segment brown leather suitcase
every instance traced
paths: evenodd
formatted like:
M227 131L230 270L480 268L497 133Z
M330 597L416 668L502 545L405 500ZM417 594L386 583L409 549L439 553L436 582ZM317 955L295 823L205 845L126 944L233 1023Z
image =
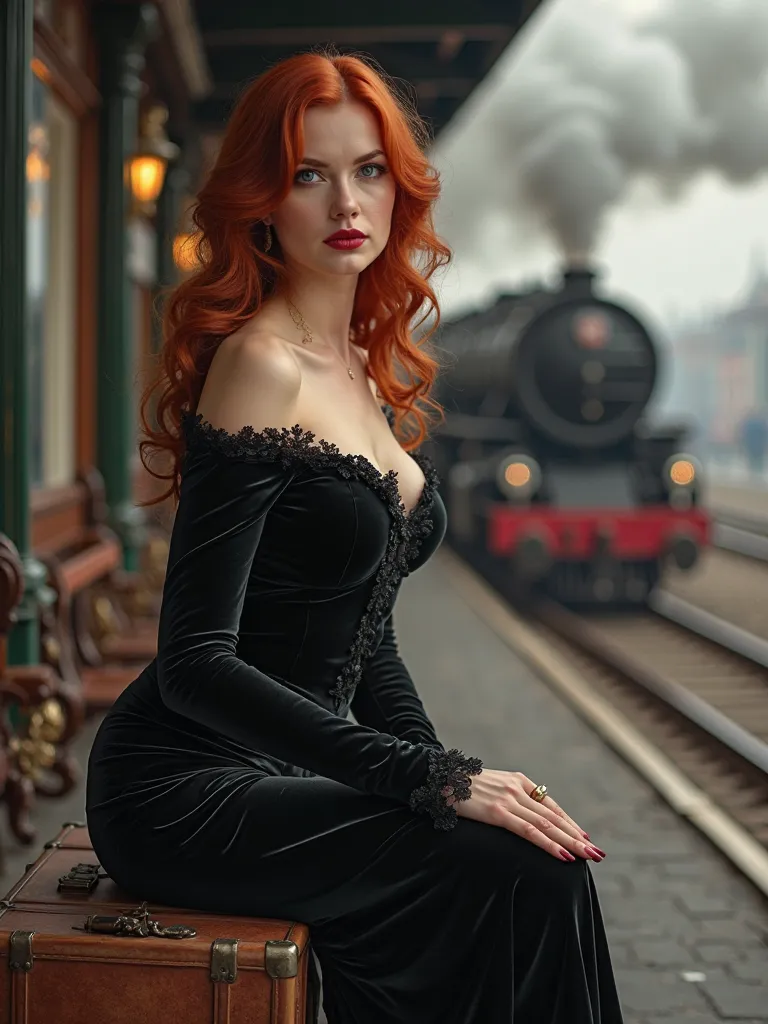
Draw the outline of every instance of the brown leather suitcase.
M187 1024L316 1024L318 1011L318 981L310 949L308 928L300 923L240 916L228 916L142 903L122 892L100 867L83 825L68 823L0 902L0 1024L147 1024L161 1019Z

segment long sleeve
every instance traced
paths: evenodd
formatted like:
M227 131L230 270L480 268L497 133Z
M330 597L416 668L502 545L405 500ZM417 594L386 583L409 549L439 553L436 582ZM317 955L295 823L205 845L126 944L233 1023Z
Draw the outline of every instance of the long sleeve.
M444 750L415 687L410 674L399 653L392 614L385 621L383 637L376 651L366 666L350 708L359 723L415 744L420 744Z
M256 749L368 793L396 799L432 816L436 828L451 828L454 823L439 793L440 786L453 785L469 797L469 774L478 774L481 763L453 752L436 761L435 750L342 718L237 657L238 629L250 573L268 512L297 472L278 459L264 460L195 456L187 460L172 537L160 619L157 671L160 694L167 708L252 749Z

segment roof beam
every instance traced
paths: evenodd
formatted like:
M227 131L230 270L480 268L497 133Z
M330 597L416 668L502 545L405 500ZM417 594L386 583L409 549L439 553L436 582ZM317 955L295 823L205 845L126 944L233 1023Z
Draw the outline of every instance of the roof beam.
M450 50L441 55L438 50L439 43L383 43L366 48L366 55L374 59L390 76L410 81L425 79L440 79L444 77L481 79L486 71L489 51L496 45L487 43L460 43L452 37ZM220 85L243 84L254 79L262 70L297 52L289 47L260 47L217 49L211 54L210 63L213 78Z
M364 26L352 27L342 26L303 26L271 28L208 30L202 36L207 47L292 47L312 45L322 42L332 42L342 45L360 46L379 43L396 42L433 42L442 44L446 38L454 40L458 34L466 41L496 42L502 40L507 41L513 36L516 26L512 24L472 24L468 25L447 24L443 25L418 25Z
M214 135L220 134L225 128L234 107L236 97L232 96L227 97L212 95L195 103L195 119L197 124ZM434 96L419 97L420 114L437 132L450 118L458 104L465 96ZM472 88L477 83L472 82Z
M440 97L460 99L466 98L477 84L477 79L472 78L449 77L427 79L410 79L409 84L416 90L419 100L434 99ZM233 103L244 89L243 84L230 84L219 82L208 94L208 99L221 100L227 100Z

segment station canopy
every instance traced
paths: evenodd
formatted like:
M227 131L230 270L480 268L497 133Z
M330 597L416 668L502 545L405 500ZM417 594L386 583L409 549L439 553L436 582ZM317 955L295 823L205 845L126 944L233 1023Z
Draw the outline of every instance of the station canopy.
M418 108L436 136L476 86L481 81L541 0L387 0L377 5L352 0L290 0L284 4L259 0L252 3L226 0L194 0L196 16L213 82L213 89L196 104L195 120L205 131L220 131L243 87L275 62L296 52L331 43L341 52L360 52L373 57L390 76L410 82Z

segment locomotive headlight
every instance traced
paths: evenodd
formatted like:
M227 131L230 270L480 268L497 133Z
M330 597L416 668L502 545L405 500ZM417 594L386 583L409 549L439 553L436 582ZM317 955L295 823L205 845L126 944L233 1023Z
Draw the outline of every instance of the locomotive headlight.
M685 454L675 454L666 461L663 471L663 479L668 493L670 506L678 510L690 509L696 499L701 478L701 470L698 461L692 456Z
M681 489L687 490L693 488L700 478L700 468L697 460L692 456L684 454L675 454L668 459L664 466L663 475L665 484L669 490Z
M514 453L506 456L499 463L496 475L498 485L503 494L509 498L522 501L529 500L537 491L541 482L541 470L537 462L527 455Z
M694 464L688 460L678 460L671 465L669 472L671 482L677 486L688 486L694 482L696 474Z

